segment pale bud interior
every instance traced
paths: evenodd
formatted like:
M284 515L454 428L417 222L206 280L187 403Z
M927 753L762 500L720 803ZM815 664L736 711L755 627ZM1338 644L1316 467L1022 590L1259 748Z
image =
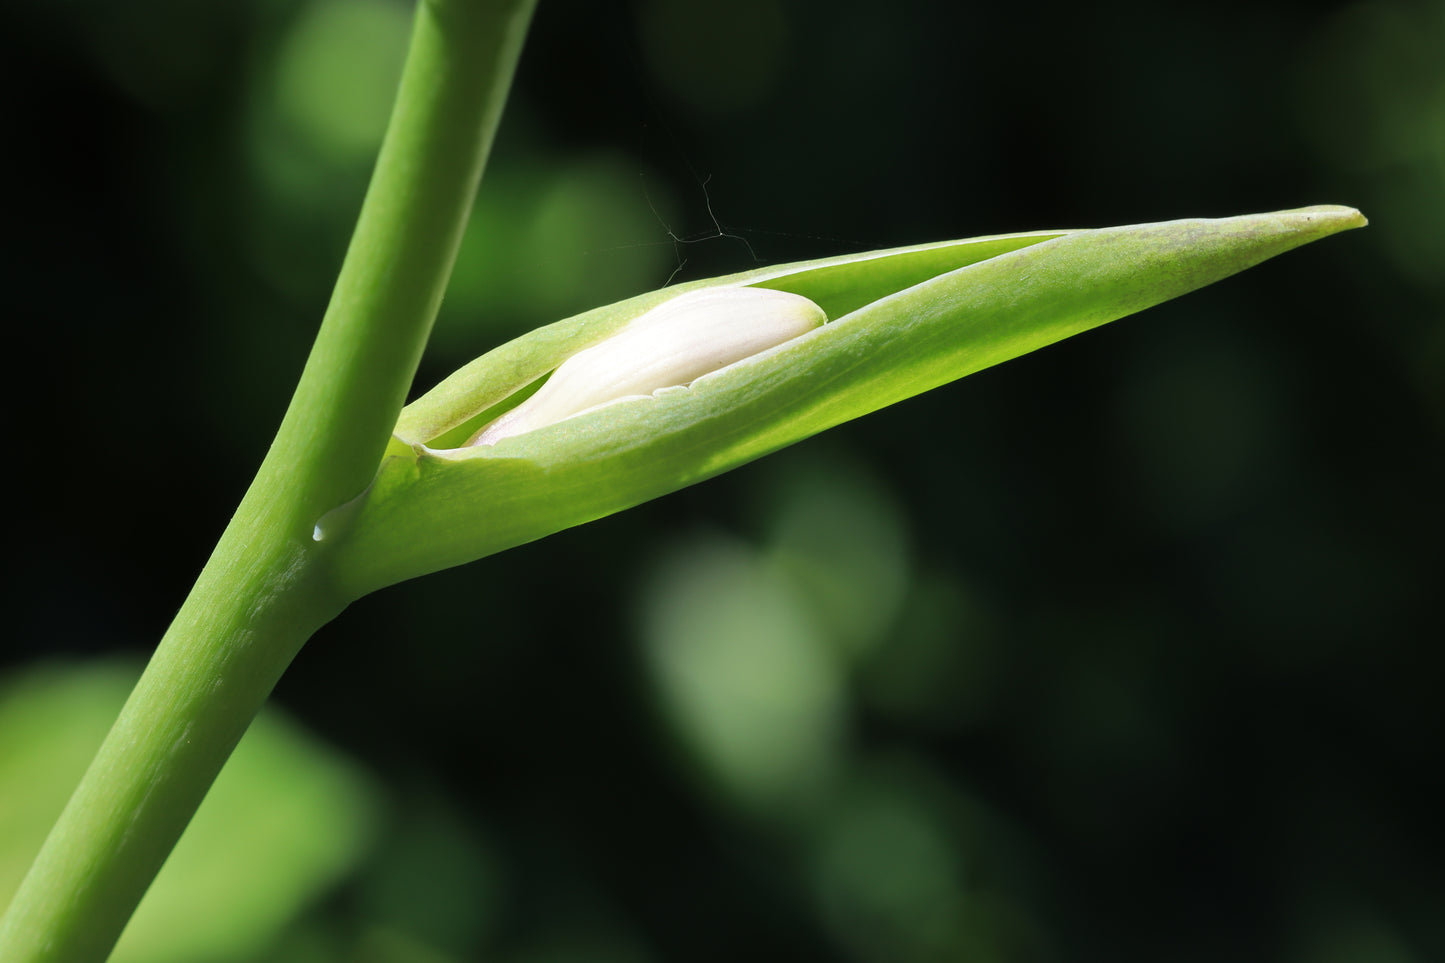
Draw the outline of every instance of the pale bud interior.
M623 399L647 395L664 388L687 385L698 378L744 360L801 335L827 322L826 315L817 304L799 295L763 288L731 287L682 294L633 320L615 335L566 359L535 394L479 431L466 445L489 445L506 438L549 425Z

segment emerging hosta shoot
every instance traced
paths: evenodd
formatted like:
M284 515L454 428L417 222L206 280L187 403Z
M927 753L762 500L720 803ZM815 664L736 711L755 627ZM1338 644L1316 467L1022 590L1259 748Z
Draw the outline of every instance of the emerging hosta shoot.
M395 109L334 294L290 407L251 488L0 924L0 963L101 963L232 749L305 640L352 601L386 585L478 559L630 507L711 477L858 417L1224 278L1292 248L1365 223L1357 210L1328 206L1226 218L987 236L784 264L647 293L547 325L482 355L400 411L435 318L536 0L429 0L418 4ZM938 423L923 444L958 445L957 433Z
M1222 219L1195 219L1092 230L1035 232L968 239L780 265L649 293L540 328L479 357L402 411L379 469L365 492L319 519L314 537L330 544L330 574L337 589L351 598L397 581L465 562L607 515L728 470L820 431L1226 277L1302 244L1365 223L1352 208L1324 206Z

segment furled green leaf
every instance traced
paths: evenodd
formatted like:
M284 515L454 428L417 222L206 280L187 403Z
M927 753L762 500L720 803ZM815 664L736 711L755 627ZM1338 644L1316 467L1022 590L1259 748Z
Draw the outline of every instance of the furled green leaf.
M853 255L775 267L653 292L543 328L487 353L403 411L387 456L368 492L320 520L316 538L333 541L337 584L358 595L381 586L472 560L611 513L712 476L850 419L1221 279L1304 243L1366 223L1358 211L1340 207L1316 207L1215 220L1185 220L1106 229L1015 234ZM567 357L610 336L641 313L687 290L743 285L769 287L809 297L823 308L831 322L767 352L680 387L617 403L483 447L459 448L476 429L517 403Z

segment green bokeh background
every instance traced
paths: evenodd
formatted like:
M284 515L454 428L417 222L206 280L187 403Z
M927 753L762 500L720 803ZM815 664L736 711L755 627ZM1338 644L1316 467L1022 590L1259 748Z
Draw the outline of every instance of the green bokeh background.
M1440 608L1445 447L1445 3L1417 1L974 6L808 0L544 0L418 389L531 326L667 283L794 259L951 237L1344 203L1364 209L1372 225L1159 308L904 404L647 507L359 601L305 649L197 827L167 872L191 902L154 899L145 961L633 963L779 958L803 961L1237 961L1415 963L1445 959ZM5 899L145 655L160 636L260 461L320 319L384 124L411 6L391 0L7 0L0 12L10 183L4 208L12 424L7 629L0 655L0 900Z

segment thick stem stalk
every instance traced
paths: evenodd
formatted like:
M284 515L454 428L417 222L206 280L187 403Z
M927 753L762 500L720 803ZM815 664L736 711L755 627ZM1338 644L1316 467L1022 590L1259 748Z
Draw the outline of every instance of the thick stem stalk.
M498 123L535 0L421 0L395 108L363 209L322 326L295 395L258 475L152 660L0 923L0 959L10 963L88 963L104 959L242 734L306 639L351 601L334 590L328 574L328 547L311 539L318 517L364 490L375 471L430 332Z

